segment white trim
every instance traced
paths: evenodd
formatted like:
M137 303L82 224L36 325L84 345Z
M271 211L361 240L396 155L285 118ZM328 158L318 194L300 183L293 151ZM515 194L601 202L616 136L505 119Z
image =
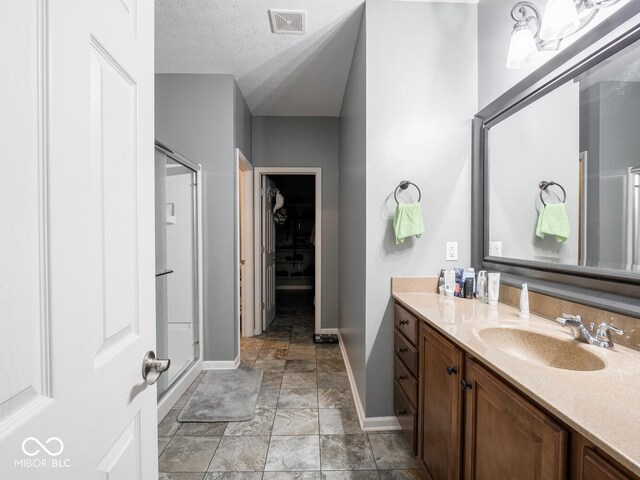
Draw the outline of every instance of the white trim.
M400 424L395 416L366 417L363 404L358 392L357 386L355 381L346 350L344 346L343 340L339 331L336 332L339 338L339 344L346 368L349 381L361 428L364 432L375 431L396 431L401 430Z
M254 167L254 174L254 217L255 267L255 285L254 289L256 326L260 323L260 331L256 328L257 334L262 333L262 315L261 302L262 261L260 247L261 233L260 213L260 189L262 175L315 175L315 181L315 303L315 333L322 332L322 214L322 167Z
M336 328L321 328L319 333L324 334L335 334L339 335L339 330Z
M235 360L231 361L202 361L202 370L228 370L237 369L240 364L240 356L239 353Z
M255 331L255 304L254 283L246 279L253 279L255 274L254 255L249 254L254 243L254 227L253 223L254 207L252 200L253 192L253 166L240 149L236 147L235 166L235 173L236 177L235 186L235 229L236 247L235 252L236 284L235 292L236 300L236 323L238 327L238 352L240 352L240 336L250 337L260 333ZM241 267L240 262L242 254L241 249L241 232L245 253L244 257L245 262L244 269L245 277L243 298L240 297L240 275ZM242 310L245 314L242 320L242 329L240 329L240 321L241 301L245 304ZM242 202L244 212L243 225L240 225L240 206ZM241 202L240 195L240 184L241 178L244 185L243 198Z
M178 380L161 399L158 403L157 408L157 422L160 423L190 386L202 370L202 360L198 360L185 374L181 376Z

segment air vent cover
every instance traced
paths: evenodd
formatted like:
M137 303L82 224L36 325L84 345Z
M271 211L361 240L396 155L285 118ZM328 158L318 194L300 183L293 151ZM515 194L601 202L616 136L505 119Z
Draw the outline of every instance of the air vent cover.
M272 32L276 34L304 34L306 31L306 12L302 11L280 10L269 10Z

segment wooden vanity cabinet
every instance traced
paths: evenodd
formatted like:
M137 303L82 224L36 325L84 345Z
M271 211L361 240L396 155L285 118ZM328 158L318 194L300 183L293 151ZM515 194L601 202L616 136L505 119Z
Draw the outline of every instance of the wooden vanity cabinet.
M465 480L491 480L500 478L526 480L558 480L565 479L567 474L567 431L548 416L482 366L468 358L465 365L465 379L468 385L465 393L464 476Z
M459 383L463 377L464 356L462 350L423 324L420 328L420 353L421 371L420 384L424 386L420 391L420 424L419 431L421 436L419 443L421 461L433 479L456 480L460 478L461 468L462 442L462 410L463 392Z
M417 318L401 306L395 304L394 327L394 406L395 414L408 441L415 455L418 453L418 398L419 394L418 383L418 330L419 322Z
M436 330L396 303L395 310L394 400L396 416L422 466L432 480L612 480L640 480L602 452L578 433L552 417L523 394Z
M611 460L602 453L598 451L596 447L579 434L572 432L571 439L571 469L570 480L631 480L635 478L631 473L625 473L621 467L616 466L615 462Z

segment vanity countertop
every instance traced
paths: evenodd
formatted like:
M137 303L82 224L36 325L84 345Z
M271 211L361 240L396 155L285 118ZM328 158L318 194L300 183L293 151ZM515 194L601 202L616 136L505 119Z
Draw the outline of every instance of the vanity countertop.
M394 292L393 296L400 304L500 375L552 414L589 440L634 473L640 476L640 352L618 346L611 350L593 346L581 342L577 345L595 354L605 362L605 368L593 371L573 371L537 365L517 358L485 344L478 332L487 327L500 327L505 326L534 331L561 339L572 338L571 330L554 322L532 314L525 320L518 318L518 309L502 304L490 306L475 300L446 297L433 293L405 292Z

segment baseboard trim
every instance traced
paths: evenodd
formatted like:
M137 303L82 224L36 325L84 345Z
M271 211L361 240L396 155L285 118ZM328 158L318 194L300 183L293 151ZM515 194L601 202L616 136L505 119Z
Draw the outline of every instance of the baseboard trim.
M240 356L238 355L235 360L231 361L203 361L202 366L202 370L224 370L237 369L240 364Z
M337 328L322 328L320 331L321 334L339 334L339 332Z
M341 351L345 364L352 393L354 399L360 425L363 431L367 432L374 431L396 431L401 430L400 424L395 416L366 417L364 409L357 387L350 364L349 359L340 333L338 329L337 334L339 338L339 343Z

